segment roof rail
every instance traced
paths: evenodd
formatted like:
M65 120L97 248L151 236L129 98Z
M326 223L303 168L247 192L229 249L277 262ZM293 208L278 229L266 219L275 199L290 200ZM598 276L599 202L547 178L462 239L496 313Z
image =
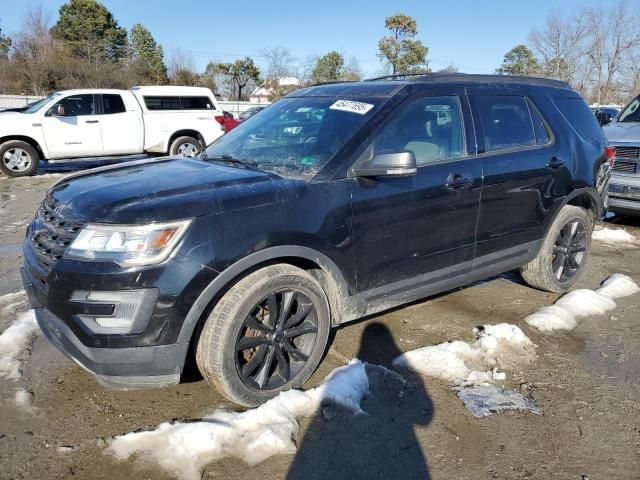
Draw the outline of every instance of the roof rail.
M430 72L420 72L418 73L413 73L395 74L376 77L372 78L365 79L362 81L375 81L384 80L403 79L407 77L414 77L427 76L433 74Z

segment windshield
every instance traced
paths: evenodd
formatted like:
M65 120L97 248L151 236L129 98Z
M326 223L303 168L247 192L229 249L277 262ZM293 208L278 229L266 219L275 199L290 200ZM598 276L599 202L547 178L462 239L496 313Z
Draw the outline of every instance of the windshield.
M636 97L623 111L618 118L618 122L640 122L640 97Z
M54 93L45 98L38 101L31 105L28 109L24 110L23 114L24 113L34 113L38 111L39 110L50 101L60 95L59 93Z
M262 170L270 171L282 176L307 179L316 174L372 116L382 102L378 99L367 99L355 101L345 99L321 97L300 97L282 99L253 116L214 143L206 149L205 159L241 160Z

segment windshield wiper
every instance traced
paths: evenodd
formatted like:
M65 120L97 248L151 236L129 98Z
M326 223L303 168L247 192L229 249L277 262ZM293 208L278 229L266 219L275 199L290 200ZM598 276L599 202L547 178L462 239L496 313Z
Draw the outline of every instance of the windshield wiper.
M227 154L215 157L207 157L206 155L201 158L205 161L218 161L223 162L230 163L243 166L249 169L257 171L263 171L259 168L257 163L246 160L234 158L233 156Z

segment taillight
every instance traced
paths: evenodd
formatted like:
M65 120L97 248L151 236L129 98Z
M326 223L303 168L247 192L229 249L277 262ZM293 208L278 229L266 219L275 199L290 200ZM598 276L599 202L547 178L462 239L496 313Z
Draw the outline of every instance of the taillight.
M225 119L224 115L216 115L214 118L220 125L223 130L224 130L225 126Z
M614 146L605 146L604 148L604 152L609 160L611 164L612 168L615 163L616 151L616 150Z

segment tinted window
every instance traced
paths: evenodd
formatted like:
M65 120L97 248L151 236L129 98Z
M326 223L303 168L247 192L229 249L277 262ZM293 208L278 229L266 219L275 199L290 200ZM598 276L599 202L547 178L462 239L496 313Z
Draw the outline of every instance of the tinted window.
M550 135L538 109L529 101L529 107L534 129L536 145L544 145L550 143L551 140Z
M63 99L57 104L62 106L64 110L64 116L80 116L95 115L94 94L84 94L82 95L74 95Z
M391 121L378 136L374 142L374 154L407 150L413 151L418 165L422 165L441 160L463 156L465 152L463 128L459 99L455 96L423 98L412 103L405 107L398 116Z
M121 96L117 94L103 94L102 97L104 114L112 114L123 113L126 111L124 103Z
M618 120L620 122L636 122L640 121L640 97L637 97L624 109L620 116Z
M189 110L212 110L214 107L211 101L208 97L198 97L184 96L180 98L182 109Z
M144 96L145 104L148 110L180 110L181 108L180 97L176 96Z
M563 115L583 139L599 139L605 136L594 115L584 101L580 98L561 98L554 98L555 104Z
M532 121L524 97L518 96L477 96L477 102L478 112L484 133L485 145L485 150L489 151L535 145L535 139Z

